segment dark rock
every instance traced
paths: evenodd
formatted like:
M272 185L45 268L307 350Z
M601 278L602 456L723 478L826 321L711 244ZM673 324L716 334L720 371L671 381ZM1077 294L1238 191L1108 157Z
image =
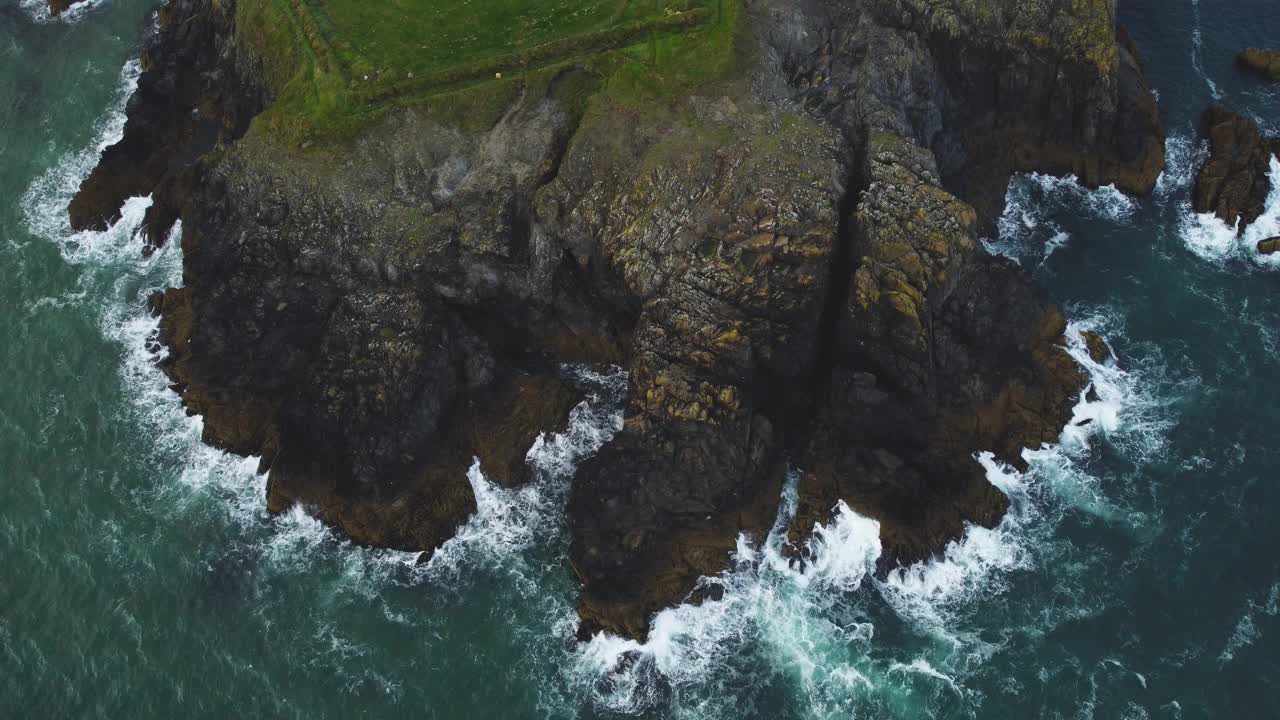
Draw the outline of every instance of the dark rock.
M1017 267L982 253L975 234L997 217L1010 171L1075 172L1085 182L1147 192L1163 165L1162 133L1132 43L1114 31L1114 9L1106 3L879 0L854 5L763 0L750 3L744 42L756 42L744 80L652 107L609 106L578 116L549 89L520 94L491 128L465 133L411 107L388 113L345 146L294 149L244 124L268 99L253 67L234 51L234 3L176 0L166 6L122 143L109 150L72 208L78 227L109 220L125 196L153 192L147 232L158 243L176 217L183 221L184 285L149 301L160 314L166 369L190 412L205 416L205 440L237 453L262 456L273 513L299 503L359 543L431 552L476 508L465 470L476 456L490 479L508 486L525 480L524 454L537 433L562 423L576 398L552 370L557 360L624 363L630 371L624 426L612 442L581 464L569 501L570 560L581 582L580 635L605 630L643 638L652 614L673 602L716 598L697 578L722 571L740 533L762 540L774 523L788 459L805 469L792 539L796 544L842 500L881 522L886 566L936 554L969 523L995 525L1008 505L972 458L982 449L1017 465L1022 448L1056 439L1084 380L1062 346L1066 320Z
M1085 341L1090 358L1095 362L1099 364L1103 364L1113 357L1111 350L1105 340L1100 334L1090 331L1084 331L1081 334Z
M51 15L56 16L61 14L69 9L73 6L83 1L84 0L48 0L48 4Z
M1280 252L1280 237L1272 237L1274 238L1265 239L1258 242L1257 247L1258 252L1262 254L1272 254Z
M1242 66L1260 75L1273 81L1280 81L1280 52L1254 48L1248 48L1241 52L1237 59Z
M1271 157L1280 150L1280 141L1264 139L1254 121L1221 106L1214 106L1207 111L1203 119L1204 131L1210 142L1210 156L1198 175L1193 195L1193 209L1199 213L1212 212L1229 225L1237 225L1241 233L1262 214L1270 185L1269 174Z
M73 230L102 230L116 221L125 198L156 193L156 201L145 220L150 244L160 245L169 227L177 219L181 198L190 195L188 170L197 159L221 142L235 139L244 133L253 115L266 105L266 97L240 74L233 60L235 0L173 0L160 9L159 31L149 36L141 54L142 71L136 91L129 101L123 139L105 150L93 172L84 181L68 207ZM179 186L169 190L170 182Z

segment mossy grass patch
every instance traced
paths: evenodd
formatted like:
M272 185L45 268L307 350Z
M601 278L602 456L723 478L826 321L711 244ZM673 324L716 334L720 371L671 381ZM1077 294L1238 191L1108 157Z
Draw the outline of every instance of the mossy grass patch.
M244 47L258 60L277 100L258 122L259 128L293 145L342 141L390 109L408 104L425 106L459 126L481 128L491 122L523 92L553 90L576 111L602 89L619 101L665 97L726 75L734 62L734 42L741 12L738 0L316 0L241 0L236 32Z

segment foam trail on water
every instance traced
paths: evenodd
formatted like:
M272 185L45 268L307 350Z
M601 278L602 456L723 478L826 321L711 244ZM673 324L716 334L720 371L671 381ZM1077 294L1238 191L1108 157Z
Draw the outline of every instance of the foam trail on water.
M1193 67L1196 73L1203 79L1210 90L1211 94L1215 101L1221 100L1223 95L1218 86L1207 74L1203 66L1203 45L1201 13L1199 0L1192 0L1193 16L1194 25L1191 38L1192 44L1192 53L1191 58Z
M58 21L71 23L78 20L90 10L106 3L106 0L85 0L72 6L57 17L53 16L49 9L48 0L20 0L19 5L26 10L33 20L39 23L46 23Z
M1248 600L1246 609L1237 622L1218 658L1219 665L1224 665L1234 660L1237 652L1253 643L1262 636L1262 632L1257 626L1260 616L1273 617L1280 615L1280 580L1272 585L1264 598L1260 601L1252 599Z

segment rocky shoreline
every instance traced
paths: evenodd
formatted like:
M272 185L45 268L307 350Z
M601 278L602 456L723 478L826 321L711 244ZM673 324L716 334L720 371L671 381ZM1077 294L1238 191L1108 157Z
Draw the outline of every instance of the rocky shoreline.
M167 356L162 362L189 411L205 417L205 440L235 453L262 456L273 512L299 503L361 544L429 552L450 537L476 506L464 473L473 456L497 483L524 482L524 454L537 433L559 427L577 398L556 374L559 362L618 364L630 371L624 426L612 442L579 467L568 509L572 567L581 581L580 636L603 630L643 638L653 612L689 597L698 578L720 572L740 532L760 538L773 522L787 463L803 469L793 541L797 549L840 499L881 523L885 567L936 554L970 522L993 526L1008 504L972 459L979 450L1018 465L1021 449L1056 440L1084 381L1062 346L1066 320L1017 267L982 252L975 238L998 217L1010 173L1038 169L1147 194L1163 167L1163 132L1132 41L1116 27L1113 2L871 0L837 8L814 0L745 2L737 77L649 108L592 103L580 111L567 99L581 68L564 68L550 83L522 85L490 123L466 129L410 107L387 114L341 145L294 148L254 129L252 118L274 101L269 73L236 37L234 0L169 0L144 54L144 71L121 143L110 148L71 205L76 228L108 224L125 197L152 192L148 237L157 245L181 219L185 285L152 298Z

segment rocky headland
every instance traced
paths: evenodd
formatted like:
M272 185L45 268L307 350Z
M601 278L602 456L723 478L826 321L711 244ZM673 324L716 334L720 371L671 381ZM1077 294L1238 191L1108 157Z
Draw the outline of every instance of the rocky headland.
M76 228L111 223L124 197L152 193L147 236L158 246L181 219L184 284L154 297L168 373L190 412L205 416L205 440L236 453L261 456L273 512L300 504L361 544L431 552L476 508L465 471L474 456L493 480L511 486L525 481L524 453L538 433L560 426L577 397L558 372L561 362L621 365L630 371L623 429L578 470L568 508L569 559L580 582L581 635L603 630L643 638L653 612L689 597L698 578L722 570L740 532L761 538L774 520L788 463L801 469L794 552L840 500L881 523L885 567L936 554L969 523L998 523L1008 503L973 459L978 450L1019 465L1021 449L1056 440L1084 381L1063 347L1066 318L1015 265L982 252L976 237L998 217L1010 173L1039 170L1146 194L1163 168L1163 134L1135 47L1117 24L1111 0L787 0L671 3L670 12L535 45L463 67L400 68L334 35L341 14L286 0L169 0L143 54L144 70L122 141L108 150L71 205Z

